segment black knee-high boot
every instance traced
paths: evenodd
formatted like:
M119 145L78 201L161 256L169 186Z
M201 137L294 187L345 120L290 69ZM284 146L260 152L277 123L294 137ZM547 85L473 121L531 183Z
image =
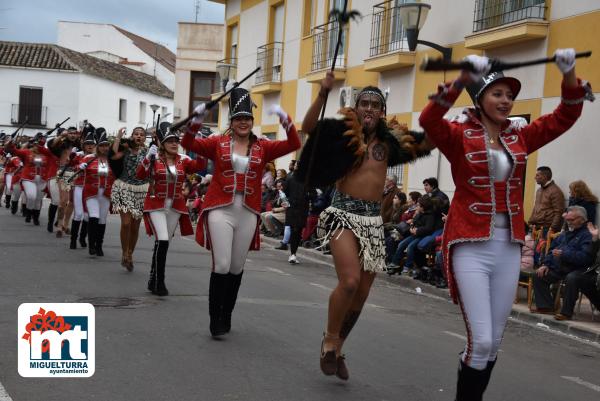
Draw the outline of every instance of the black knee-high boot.
M99 224L99 222L97 226L96 239L96 255L99 256L104 256L103 250L102 247L105 233L106 225L107 224Z
M25 221L26 223L30 223L32 218L32 212L34 212L26 207L24 207L23 210L23 216L25 217Z
M227 282L227 274L219 274L211 271L211 274L209 288L209 305L210 327L211 336L215 337L220 336L226 333L221 319Z
M33 223L34 225L39 226L40 224L39 218L41 210L32 210L31 213L32 213Z
M92 255L96 255L96 241L98 222L98 218L89 218L88 227L88 246L89 254Z
M11 201L11 214L15 215L17 213L18 209L18 201Z
M166 259L169 246L169 241L158 241L158 245L155 253L156 255L156 263L155 272L156 281L152 293L159 296L168 296L168 290L165 284L165 277Z
M22 216L26 217L26 204L24 203L21 204L21 210L20 208L21 214Z
M51 233L53 232L54 222L58 208L58 206L56 205L50 204L48 211L48 216L47 231Z
M151 268L149 281L147 286L148 290L154 293L156 286L156 264L157 254L159 242L158 240L155 240L154 245L152 256Z
M490 378L491 370L488 374L487 368L483 370L477 370L470 367L464 363L461 358L459 368L455 401L482 401L482 397Z
M77 249L77 241L79 233L80 225L81 221L72 220L71 227L70 250L71 249Z
M6 195L5 198L5 206L8 210L10 208L11 204L11 195Z
M241 283L243 272L243 270L240 274L236 275L229 273L227 274L227 278L225 296L224 303L222 311L222 318L223 328L227 334L231 328L231 319L233 310L235 306L239 290Z
M88 229L88 222L82 219L81 228L79 239L79 242L82 248L86 248L87 246L86 240Z

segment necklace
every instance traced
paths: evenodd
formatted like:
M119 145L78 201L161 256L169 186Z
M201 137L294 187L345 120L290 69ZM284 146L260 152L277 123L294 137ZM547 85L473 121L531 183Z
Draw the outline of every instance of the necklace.
M490 139L490 143L493 144L495 143L495 140L491 138Z

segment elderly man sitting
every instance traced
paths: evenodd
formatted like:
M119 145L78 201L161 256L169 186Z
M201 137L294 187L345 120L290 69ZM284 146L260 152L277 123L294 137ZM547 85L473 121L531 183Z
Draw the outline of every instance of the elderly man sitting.
M550 285L564 279L565 285L564 302L560 313L554 317L558 320L566 320L571 319L578 294L578 284L581 277L594 260L592 252L592 235L586 226L587 216L586 210L580 206L572 206L567 209L565 217L568 229L564 231L554 240L542 266L538 268L533 280L534 294L537 309L533 312L550 314L554 313L554 302L550 289Z

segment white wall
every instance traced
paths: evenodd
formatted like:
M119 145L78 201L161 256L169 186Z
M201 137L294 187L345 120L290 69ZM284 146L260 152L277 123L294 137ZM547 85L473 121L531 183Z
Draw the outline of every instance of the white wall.
M228 0L226 5L225 16L225 20L226 20L241 13L241 0Z
M162 113L162 107L167 107L167 112L171 113L165 120L173 122L173 100L137 90L137 89L101 79L90 75L81 74L79 89L79 115L82 120L86 119L96 127L101 126L105 128L109 134L115 134L119 128L126 127L129 133L134 127L141 125L152 125L153 113L149 106L154 103L160 106L155 115ZM127 99L126 122L119 121L119 99ZM140 102L146 102L146 121L139 122L140 112Z
M39 131L45 131L67 117L71 117L64 126L75 125L79 118L78 111L79 73L33 69L0 67L0 116L0 128L8 134L12 133L16 128L11 123L11 116L12 104L19 104L19 98L20 86L28 86L42 88L42 106L47 107L47 128L33 129L26 129L25 134L32 135Z
M255 69L257 64L257 47L267 43L268 30L268 2L263 2L242 12L240 19L238 53L238 70L237 75L239 79L243 78L246 74ZM249 90L254 85L256 76L255 75L249 79L242 86Z
M552 0L551 13L551 20L564 18L588 12L593 11L597 11L599 6L599 0Z
M121 33L111 25L107 24L102 24L58 21L58 27L57 44L70 49L84 53L88 53L98 51L104 51L132 61L146 63L141 67L141 71L147 74L155 76L161 82L170 89L174 91L175 83L175 74L133 44L132 40ZM139 70L140 66L135 68Z

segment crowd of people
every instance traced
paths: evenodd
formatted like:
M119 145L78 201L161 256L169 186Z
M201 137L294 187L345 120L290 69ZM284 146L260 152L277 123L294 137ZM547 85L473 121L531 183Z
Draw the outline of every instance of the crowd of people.
M235 86L229 94L229 126L224 133L204 137L201 133L207 105L199 105L182 133L163 121L151 133L137 126L126 140L122 129L111 143L105 130L86 124L80 132L73 126L48 139L42 132L32 138L5 136L1 154L4 171L0 192L5 194L5 206L14 216L20 203L25 222L39 225L44 194L50 197L47 231L71 237L69 248L86 247L91 256L101 258L109 211L120 214L121 265L130 272L142 218L147 234L155 238L147 289L157 296L167 296L166 278L168 248L178 226L182 235L195 234L197 244L211 251L212 261L209 288L209 331L215 339L229 333L248 251L260 249L260 234L282 238L277 249L290 250L289 264L300 264L297 254L299 245L316 246L332 255L338 281L330 296L320 353L321 372L348 381L349 374L342 348L359 319L377 273L406 274L449 289L452 300L460 306L467 332L467 343L459 361L456 400L481 400L489 382L514 297L523 261L536 268L534 278L536 313L555 313L551 285L564 284L564 304L557 320L571 319L578 292L584 293L596 307L600 307L600 242L595 221L598 200L582 180L570 183L568 204L549 167L538 167L535 181L540 185L529 224L531 236L526 237L523 197L526 156L568 131L580 116L584 100L594 100L590 87L575 76L575 53L572 48L555 52L556 63L563 76L561 102L553 112L528 124L508 118L522 85L518 80L490 70L493 64L485 57L472 55L465 58L471 68L462 71L454 81L440 86L418 119L425 132L417 132L386 118L387 96L377 87L367 86L357 94L355 107L340 109L340 118L318 118L335 81L333 72L327 72L318 92L302 121L302 130L309 136L298 161L292 160L287 170L274 168L273 160L300 149L300 138L290 116L277 105L269 111L277 116L287 138L273 141L254 135L253 102L248 91ZM423 180L423 192L403 193L395 176L387 175L388 168L427 157L435 147L449 160L456 189L452 201L440 189L436 177ZM465 88L474 104L452 122L443 118ZM548 252L540 252L534 238L552 241ZM194 157L178 153L181 146ZM210 162L212 174L205 174Z

